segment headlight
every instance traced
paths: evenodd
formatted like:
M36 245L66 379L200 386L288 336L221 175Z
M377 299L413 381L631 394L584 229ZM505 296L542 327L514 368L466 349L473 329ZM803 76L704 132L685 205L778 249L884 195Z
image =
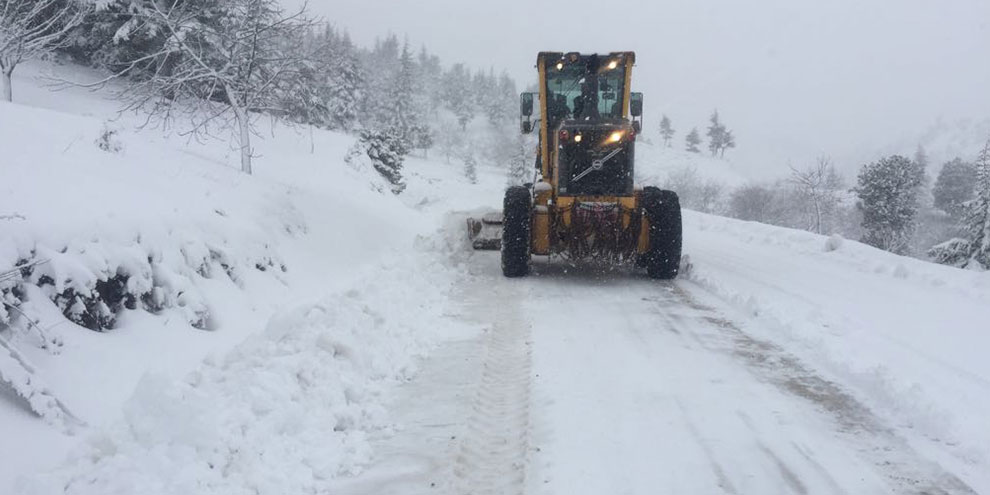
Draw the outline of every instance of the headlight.
M574 141L577 143L581 142L582 138L582 134L578 134L574 136Z
M609 137L607 141L609 143L617 143L621 141L624 135L624 131L614 131Z
M609 62L608 66L607 66L609 70L613 70L617 68L618 64L618 62L617 60L613 60Z

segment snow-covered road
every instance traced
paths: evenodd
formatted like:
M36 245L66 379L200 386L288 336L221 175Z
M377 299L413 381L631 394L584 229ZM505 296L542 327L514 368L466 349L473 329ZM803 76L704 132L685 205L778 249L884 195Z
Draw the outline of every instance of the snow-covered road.
M498 253L478 253L471 259L471 275L458 291L463 295L462 313L449 315L484 329L477 336L451 343L424 363L422 374L406 386L392 410L405 429L378 445L378 460L364 475L340 482L341 493L514 493L519 494L762 493L976 493L962 481L914 449L842 387L822 377L778 345L754 337L746 328L758 322L729 306L692 281L659 283L636 273L599 273L536 262L533 277L504 280L499 274Z

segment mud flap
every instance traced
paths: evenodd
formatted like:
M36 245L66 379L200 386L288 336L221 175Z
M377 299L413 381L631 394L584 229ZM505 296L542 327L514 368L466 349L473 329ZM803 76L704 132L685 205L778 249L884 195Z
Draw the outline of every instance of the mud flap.
M467 219L468 236L472 243L473 248L477 250L500 250L501 246L503 223L503 214L499 211L484 214L481 219L471 218Z

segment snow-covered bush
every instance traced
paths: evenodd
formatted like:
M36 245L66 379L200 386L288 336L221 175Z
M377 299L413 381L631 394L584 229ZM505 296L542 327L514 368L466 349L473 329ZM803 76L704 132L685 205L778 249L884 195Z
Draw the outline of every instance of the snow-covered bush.
M845 240L844 237L838 234L833 234L826 240L825 247L825 252L832 252L838 250L843 244Z
M681 205L686 208L706 213L720 214L726 210L725 197L725 185L721 182L711 178L703 179L695 167L685 167L669 174L662 188L675 191L679 196Z

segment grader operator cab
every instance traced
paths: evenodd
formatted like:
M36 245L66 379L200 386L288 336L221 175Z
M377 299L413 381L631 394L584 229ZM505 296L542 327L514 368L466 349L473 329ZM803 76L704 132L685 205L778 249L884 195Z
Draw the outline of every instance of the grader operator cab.
M506 191L502 213L468 221L469 232L477 249L501 249L503 275L510 278L529 274L532 255L556 255L568 260L588 260L609 264L633 263L645 268L651 278L672 279L678 274L681 255L681 211L676 193L649 186L640 188L634 182L635 137L641 129L643 94L631 92L631 75L635 60L634 52L592 54L541 52L538 57L539 92L521 94L521 129L523 133L538 132L537 181L533 184L511 187ZM539 107L534 117L534 105Z

